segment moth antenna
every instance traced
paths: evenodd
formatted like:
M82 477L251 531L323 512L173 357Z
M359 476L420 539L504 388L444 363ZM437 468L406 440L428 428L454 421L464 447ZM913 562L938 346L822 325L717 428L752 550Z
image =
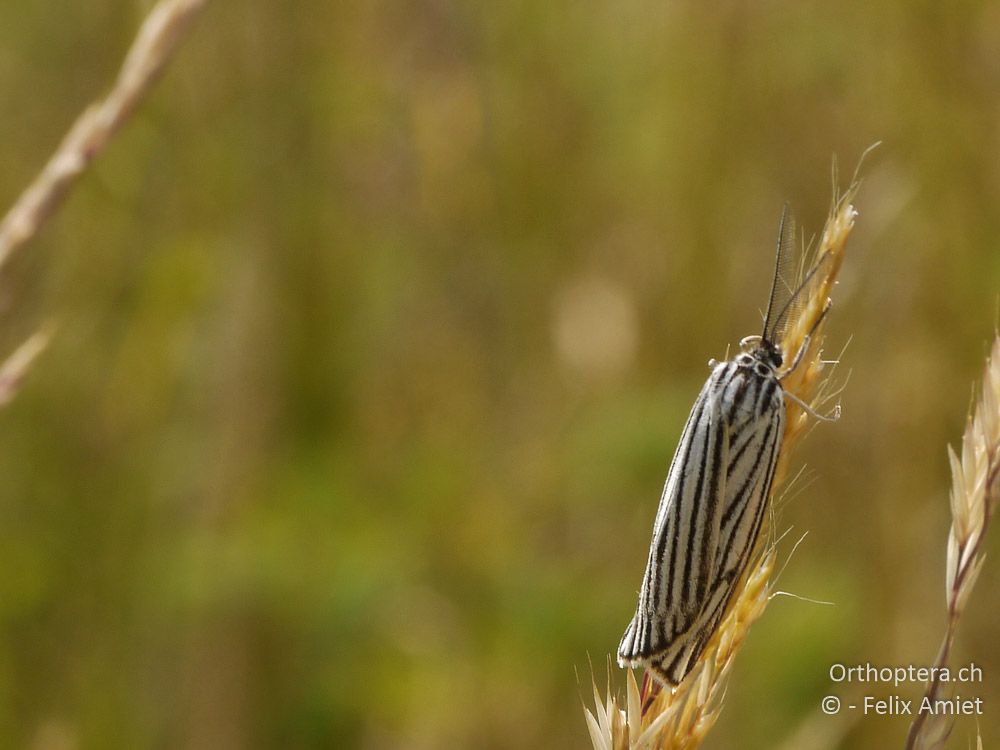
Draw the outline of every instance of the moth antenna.
M789 205L787 201L783 205L779 226L778 237L775 254L775 262L773 278L762 333L760 338L766 341L770 341L769 329L772 323L772 315L774 311L778 285L784 252L791 242L787 242L789 233L791 237L794 241L794 222L789 215Z
M785 303L775 321L773 333L776 333L777 329L782 326L794 304L796 304L803 291L807 289L819 270L832 256L828 251L821 256L805 276L801 282ZM814 331L825 316L829 308L829 300L826 307L818 320L813 325L809 333Z

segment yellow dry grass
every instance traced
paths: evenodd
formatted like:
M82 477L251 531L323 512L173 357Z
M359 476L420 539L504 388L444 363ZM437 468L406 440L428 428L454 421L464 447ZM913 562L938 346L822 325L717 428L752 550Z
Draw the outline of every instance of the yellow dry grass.
M980 398L967 422L960 455L948 447L952 474L951 506L952 522L949 534L946 561L946 592L947 614L946 630L934 666L940 668L947 667L959 620L969 599L983 563L982 542L1000 498L1000 335L996 335L986 364ZM952 727L951 716L921 712L911 726L906 745L908 750L928 750L943 747ZM933 703L947 688L937 676L928 684L925 694Z

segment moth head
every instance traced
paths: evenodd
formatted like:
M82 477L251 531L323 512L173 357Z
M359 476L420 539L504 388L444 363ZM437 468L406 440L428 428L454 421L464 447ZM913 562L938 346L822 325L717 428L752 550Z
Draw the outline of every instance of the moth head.
M752 354L757 361L765 364L771 368L776 369L780 368L783 363L783 359L780 348L774 343L762 338Z
M743 338L740 342L741 354L737 359L740 365L751 366L759 363L772 370L779 368L784 361L780 350L777 345L762 336L755 335Z

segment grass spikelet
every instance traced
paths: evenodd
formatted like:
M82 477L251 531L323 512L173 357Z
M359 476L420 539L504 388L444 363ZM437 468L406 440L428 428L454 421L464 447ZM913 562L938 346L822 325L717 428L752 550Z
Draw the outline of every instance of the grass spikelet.
M817 247L813 266L818 269L804 295L805 301L794 320L790 321L779 344L784 352L798 352L809 336L809 343L799 367L788 374L782 384L784 390L814 409L821 409L836 393L830 392L829 381L825 373L826 363L821 359L824 321L830 302L830 297L842 264L848 238L853 227L857 212L852 203L858 188L857 181L841 196L836 198ZM809 415L792 399L786 402L785 430L774 483L775 487L779 486L787 475L791 450L804 434L810 422Z
M982 542L1000 499L1000 335L996 335L985 368L980 398L966 424L960 456L949 446L949 457L952 475L951 504L952 522L947 544L946 567L946 590L947 616L946 631L933 666L940 668L947 666L961 616L983 564ZM911 725L906 746L908 750L925 750L942 747L950 732L952 724L948 716L921 712ZM936 678L929 682L924 695L932 701L938 700L944 690L939 671L935 671Z
M595 750L666 750L698 748L710 731L721 711L728 673L753 623L762 615L771 595L771 580L776 558L774 543L760 543L736 592L729 609L694 668L677 688L664 688L647 673L639 687L632 669L626 669L626 699L624 707L609 686L603 703L595 685L595 712L584 709ZM804 300L786 326L779 345L784 352L798 352L809 341L798 367L782 383L785 390L813 410L820 409L838 394L830 389L826 365L821 358L825 314L857 212L851 203L858 187L856 180L842 196L836 196L810 267L817 269L803 294ZM786 404L786 421L771 499L786 478L791 450L804 434L811 417L791 399ZM769 537L762 532L760 541Z

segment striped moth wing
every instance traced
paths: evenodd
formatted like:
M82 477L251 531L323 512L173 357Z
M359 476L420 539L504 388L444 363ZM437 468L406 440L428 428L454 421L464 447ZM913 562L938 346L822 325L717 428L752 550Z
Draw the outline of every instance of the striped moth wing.
M782 435L785 411L782 390L767 350L761 349L716 365L692 408L671 464L659 505L637 609L618 647L619 664L645 667L667 684L677 685L693 667L726 612L736 586L748 564L764 518Z

